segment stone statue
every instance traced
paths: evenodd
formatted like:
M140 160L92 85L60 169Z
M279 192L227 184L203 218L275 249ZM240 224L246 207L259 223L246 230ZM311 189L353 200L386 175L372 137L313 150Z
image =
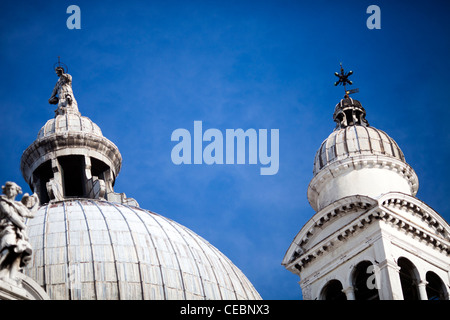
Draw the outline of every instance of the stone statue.
M26 192L20 201L15 201L15 197L22 192L21 188L16 183L8 181L2 188L3 195L0 196L0 280L11 282L16 284L20 284L17 275L21 268L27 265L31 258L32 248L28 241L28 237L26 231L25 218L32 218L39 205L38 197L35 193L31 196Z
M69 109L75 112L79 112L78 111L77 103L73 94L72 87L72 76L66 73L63 67L59 65L55 69L56 74L59 78L55 85L51 96L49 100L48 100L50 104L56 104L59 106L55 111L56 115L65 114Z

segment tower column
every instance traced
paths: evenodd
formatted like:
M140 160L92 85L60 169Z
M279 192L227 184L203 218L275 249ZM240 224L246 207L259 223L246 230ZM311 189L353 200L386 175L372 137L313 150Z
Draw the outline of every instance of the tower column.
M428 283L427 281L423 280L421 280L418 285L419 292L419 296L420 300L428 300L428 296L426 290L426 286Z
M352 286L350 286L342 290L345 294L347 298L347 300L356 300L355 296L354 287Z
M55 157L51 159L51 166L53 174L53 177L47 182L46 187L48 195L51 200L62 200L63 198L63 180L61 172L61 168L57 158Z
M380 268L380 274L382 286L379 290L380 298L382 300L403 300L403 294L400 279L400 269L395 262L386 259L377 266Z

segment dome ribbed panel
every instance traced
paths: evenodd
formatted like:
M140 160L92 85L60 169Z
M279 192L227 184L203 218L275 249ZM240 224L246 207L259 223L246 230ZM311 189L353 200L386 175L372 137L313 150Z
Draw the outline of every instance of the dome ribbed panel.
M346 133L345 129L340 131L336 132L334 140L332 136L331 139L327 139L330 141L331 145L335 145L336 147L336 157L332 159L333 161L340 156L347 153L348 151L348 147L345 139ZM328 160L323 164L325 165L332 160L328 161Z
M67 113L63 115L58 115L54 118L47 121L45 125L41 128L38 134L38 139L53 134L68 132L85 132L97 135L102 136L101 130L92 120L87 117L72 113Z
M316 154L315 158L313 171L314 175L327 165L335 161L353 156L364 155L380 155L392 157L400 160L405 161L404 155L395 141L384 132L375 128L356 125L337 130L332 132L326 140L324 140Z
M344 134L345 143L347 144L348 152L350 154L354 153L358 153L360 151L358 138L356 126L350 126L345 129Z
M189 249L191 256L185 256L185 261L189 266L194 261L198 262L196 267L203 281L202 286L206 296L213 296L217 299L259 299L259 295L255 291L252 286L241 271L233 265L231 261L216 248L187 228L173 221L158 215L158 218L165 220L181 235ZM221 291L215 290L217 286Z
M260 299L260 296L245 276L233 263L211 244L187 228L169 219L152 212L105 201L93 200L69 200L62 202L52 203L39 209L35 217L27 222L30 241L33 247L33 255L31 265L24 271L43 286L52 299L136 299L234 299Z
M361 154L371 154L372 150L372 142L369 135L369 131L372 128L368 127L362 127L362 130L359 130L358 133L359 146Z

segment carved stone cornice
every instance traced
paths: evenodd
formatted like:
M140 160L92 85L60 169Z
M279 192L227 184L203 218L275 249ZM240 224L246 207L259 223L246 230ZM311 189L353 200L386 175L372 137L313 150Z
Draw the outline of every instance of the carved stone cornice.
M417 240L425 242L432 247L450 256L450 227L446 221L436 212L428 206L419 200L400 193L394 193L385 196L379 199L380 205L383 209L379 218L391 225L396 227ZM426 225L422 226L410 219L412 215L418 215ZM400 208L410 216L400 214L391 209L395 207ZM425 228L427 225L429 229Z
M374 221L381 221L397 228L417 240L425 242L436 250L446 255L450 255L450 240L449 236L450 226L435 211L419 200L403 193L389 193L377 200L361 196L353 196L344 198L326 207L310 219L295 238L287 252L282 263L286 268L300 270L310 262L320 256L326 253L341 242L351 238L355 232L366 227ZM312 239L316 232L320 232L324 225L330 222L331 218L335 216L341 211L353 207L358 207L361 213L352 220L311 246L307 246L308 242ZM412 220L409 214L419 214L433 231L428 230ZM390 209L394 205L402 208L406 214L400 214Z
M336 231L325 239L321 241L308 250L302 252L300 245L298 249L285 267L295 266L295 268L299 270L314 259L324 254L335 246L351 237L356 232L361 229L363 229L379 217L379 212L373 208L360 216L360 217Z
M286 254L282 264L286 265L298 260L306 262L326 251L336 243L344 239L351 233L355 231L357 227L371 220L370 215L361 215L355 227L353 224L347 225L349 228L342 228L311 248L306 251L305 246L309 243L311 238L327 224L334 222L342 216L355 211L369 211L377 205L377 201L367 196L356 195L341 199L328 206L316 214L307 222L294 239Z
M415 215L420 217L420 219L427 223L429 227L433 228L445 239L450 240L450 229L448 223L440 215L427 205L419 199L408 196L401 193L391 193L381 197L379 201L383 207L390 209L400 208L405 211L414 216Z

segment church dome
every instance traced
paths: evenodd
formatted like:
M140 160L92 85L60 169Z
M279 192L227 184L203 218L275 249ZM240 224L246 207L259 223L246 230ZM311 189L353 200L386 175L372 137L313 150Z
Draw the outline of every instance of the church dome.
M49 103L58 104L54 119L50 119L40 130L37 139L22 153L21 164L22 174L42 205L36 213L34 218L27 221L27 231L33 251L31 265L24 270L28 275L43 287L52 300L117 300L222 299L229 300L244 299L253 300L261 298L248 279L224 254L191 230L163 216L140 208L136 200L114 190L115 180L121 168L122 157L116 145L101 134L100 128L87 117L81 116L71 86L71 76L58 69L59 78Z
M28 233L33 249L32 264L25 269L26 274L42 285L52 299L90 299L94 300L115 299L151 300L170 299L262 299L247 278L232 262L215 247L186 227L160 215L140 208L102 200L86 199L72 199L58 202L53 202L40 208L33 219L28 220Z
M339 160L354 156L365 155L375 155L391 157L402 161L406 161L403 153L395 141L383 131L372 127L353 125L334 131L324 140L315 156L313 174L315 175L327 165Z

